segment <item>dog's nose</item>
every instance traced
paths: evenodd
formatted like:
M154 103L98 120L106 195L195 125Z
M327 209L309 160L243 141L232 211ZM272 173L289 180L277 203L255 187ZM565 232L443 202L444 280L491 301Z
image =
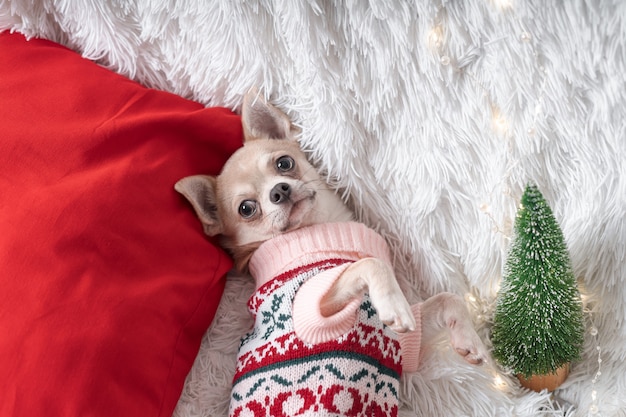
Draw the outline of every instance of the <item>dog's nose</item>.
M275 204L281 204L289 200L291 192L291 187L286 183L279 183L274 186L270 192L270 201Z

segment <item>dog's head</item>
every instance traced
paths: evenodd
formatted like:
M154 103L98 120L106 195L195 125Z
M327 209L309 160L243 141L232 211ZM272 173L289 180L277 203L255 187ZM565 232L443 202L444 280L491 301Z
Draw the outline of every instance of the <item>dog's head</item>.
M351 215L339 197L330 189L304 155L294 137L296 130L284 113L264 100L255 90L246 95L242 109L242 121L244 132L244 146L233 154L217 177L199 175L184 178L176 183L175 189L186 197L191 203L203 225L205 233L211 236L221 235L223 245L233 256L237 269L244 270L252 253L265 241L280 234L317 223L349 220Z

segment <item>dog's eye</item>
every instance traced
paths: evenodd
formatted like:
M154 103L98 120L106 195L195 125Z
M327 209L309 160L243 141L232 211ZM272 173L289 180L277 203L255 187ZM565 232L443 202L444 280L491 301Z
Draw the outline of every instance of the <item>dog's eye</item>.
M284 155L277 159L276 164L277 169L282 172L286 172L291 171L295 167L295 163L294 159L289 156Z
M257 209L257 202L252 200L244 200L239 206L238 213L239 211L240 216L246 219L250 218L251 217L256 213Z

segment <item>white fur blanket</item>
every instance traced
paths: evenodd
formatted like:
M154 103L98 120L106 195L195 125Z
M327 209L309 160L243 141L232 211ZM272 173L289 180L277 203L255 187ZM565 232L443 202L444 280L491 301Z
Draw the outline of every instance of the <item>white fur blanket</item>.
M552 207L564 233L585 300L587 332L583 359L575 364L568 380L553 396L528 392L497 366L473 367L463 363L443 342L427 355L419 374L404 377L401 414L425 416L554 416L626 416L626 177L626 3L619 0L524 1L518 0L332 1L78 0L0 0L0 26L61 42L116 71L152 87L167 90L203 103L237 108L247 88L256 83L302 127L301 141L315 163L334 180L363 221L387 237L395 257L397 272L412 301L444 289L465 295L483 340L488 344L490 320L520 195L527 181L535 181ZM217 317L204 341L175 413L176 417L225 416L239 335L250 326L244 304L253 287L245 277L232 276Z

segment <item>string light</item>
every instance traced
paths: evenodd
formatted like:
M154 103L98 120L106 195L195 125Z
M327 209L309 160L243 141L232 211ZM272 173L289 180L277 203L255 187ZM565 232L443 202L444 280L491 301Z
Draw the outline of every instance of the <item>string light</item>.
M512 0L492 0L493 3L495 7L501 11L504 11L512 8L513 4Z
M464 298L469 308L474 314L479 326L485 323L490 322L493 314L494 304L493 302L489 302L481 297L480 296L475 288L472 288L471 292L466 293Z
M434 50L438 50L442 46L443 40L443 29L441 25L435 25L430 31L427 38L428 44L430 48Z
M499 390L504 390L508 388L508 384L506 382L499 374L496 374L494 377L494 386Z
M500 112L497 108L492 111L492 128L499 136L505 137L509 131L509 126L508 122Z
M441 15L445 6L441 5L437 10L433 25L427 36L427 45L438 57L440 65L446 67L451 66L455 71L466 75L482 90L489 103L491 111L491 127L494 132L503 138L510 139L512 130L509 122L499 107L494 104L489 92L479 80L473 74L455 66L455 60L444 52L444 27L441 21ZM541 77L541 83L533 110L531 124L526 130L526 134L530 137L534 137L537 133L537 123L544 111L544 99L548 72L540 61L539 55L535 47L536 41L532 34L526 28L520 18L515 15L513 5L513 0L490 0L495 8L501 11L512 11L514 17L521 29L518 39L529 46ZM597 371L591 382L591 403L588 409L588 417L594 417L599 415L598 396L596 385L601 375L602 355L602 349L597 340L598 330L594 325L591 310L585 306L584 311L590 323L589 328L589 333L594 339L596 345L597 359ZM476 319L480 322L488 322L493 314L495 299L490 302L475 294L474 288L472 293L466 294L465 299L473 311L477 313ZM491 206L487 203L480 204L480 210L494 222L496 233L504 233L505 227L499 227L491 212ZM501 391L507 387L507 383L497 372L494 378L494 386ZM514 198L507 184L511 170L509 167L503 179L505 194L510 198ZM583 304L586 305L586 296L583 295ZM513 162L510 166L517 162Z
M588 410L588 415L592 417L598 415L599 411L597 400L597 396L596 385L602 373L602 349L598 342L597 337L599 332L593 321L593 316L591 308L585 306L583 310L585 314L587 314L590 324L589 333L592 337L596 346L597 358L597 370L591 382L591 403ZM583 304L587 298L583 297Z

